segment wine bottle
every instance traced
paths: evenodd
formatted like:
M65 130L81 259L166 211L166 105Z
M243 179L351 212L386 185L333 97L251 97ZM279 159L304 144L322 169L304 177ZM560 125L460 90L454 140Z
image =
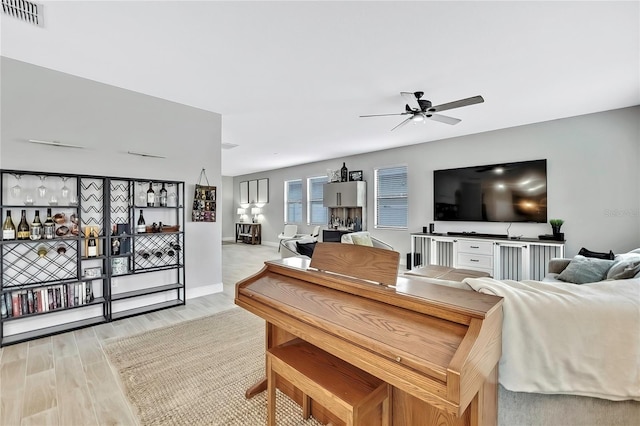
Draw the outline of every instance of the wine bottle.
M118 226L114 225L112 230L111 249L111 254L114 255L119 255L120 253L120 238L117 237L117 227Z
M31 240L37 240L42 238L43 228L42 223L39 216L39 210L35 210L35 216L31 226L30 236Z
M148 259L150 256L151 255L147 252L143 250L139 250L137 254L145 259Z
M341 182L347 182L348 180L348 170L344 161L341 170Z
M5 240L12 240L16 239L16 229L11 217L11 211L7 209L6 218L3 225L3 231L2 235L3 235L2 239Z
M17 233L17 239L20 240L26 240L30 238L30 228L28 222L27 224L26 215L26 210L22 210L21 215L21 220L18 226Z
M154 251L154 255L159 258L162 257L163 253L163 251L159 248Z
M147 191L147 206L150 207L154 206L155 202L155 193L152 187L152 182L149 182L149 188Z
M55 224L52 218L51 212L51 208L47 208L47 217L44 223L43 228L43 235L45 239L53 239L55 235Z
M96 257L98 253L96 237L94 232L92 228L87 245L87 257Z
M143 212L144 211L140 210L140 214L139 218L137 222L136 231L138 233L145 233L146 231L146 224L143 216Z
M62 244L57 247L57 253L60 255L64 255L66 252L66 248L64 244Z
M175 255L175 251L172 245L168 245L170 246L166 249L166 253L169 257L173 257Z
M47 254L48 253L48 249L46 245L44 244L39 244L37 247L37 253L40 258L44 258Z
M160 206L163 207L167 207L167 191L165 185L165 183L163 183L160 192Z

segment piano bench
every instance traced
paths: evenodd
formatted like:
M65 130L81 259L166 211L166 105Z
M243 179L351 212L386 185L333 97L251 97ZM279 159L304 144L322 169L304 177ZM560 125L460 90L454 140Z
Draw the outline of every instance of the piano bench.
M390 385L362 370L300 339L296 339L267 350L268 426L276 426L275 400L276 384L276 375L280 375L303 393L303 415L306 420L311 416L311 400L315 401L344 422L348 426L371 425L372 412L380 405L381 420L380 425L391 426L390 399Z

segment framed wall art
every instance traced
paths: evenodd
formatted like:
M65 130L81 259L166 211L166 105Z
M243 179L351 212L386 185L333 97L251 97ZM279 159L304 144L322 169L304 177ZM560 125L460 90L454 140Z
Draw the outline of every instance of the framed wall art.
M359 171L350 171L349 174L349 181L362 181L363 179L363 174L362 170L357 170Z

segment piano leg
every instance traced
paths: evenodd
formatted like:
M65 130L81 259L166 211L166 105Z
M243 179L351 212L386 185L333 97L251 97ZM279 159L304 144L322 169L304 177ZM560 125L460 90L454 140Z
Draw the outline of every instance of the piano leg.
M265 378L255 384L248 389L246 390L245 395L246 399L249 399L258 394L266 390L267 388L267 379Z

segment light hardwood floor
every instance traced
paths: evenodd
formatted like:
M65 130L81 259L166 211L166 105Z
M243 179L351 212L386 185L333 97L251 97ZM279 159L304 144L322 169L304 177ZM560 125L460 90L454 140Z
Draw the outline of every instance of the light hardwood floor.
M114 339L204 316L232 308L236 282L258 271L265 261L279 258L277 248L263 245L223 244L222 255L223 292L216 294L187 300L187 305L113 322L20 344L0 348L0 425L6 426L31 425L138 425L136 415L123 393L117 377L105 355L102 345Z

